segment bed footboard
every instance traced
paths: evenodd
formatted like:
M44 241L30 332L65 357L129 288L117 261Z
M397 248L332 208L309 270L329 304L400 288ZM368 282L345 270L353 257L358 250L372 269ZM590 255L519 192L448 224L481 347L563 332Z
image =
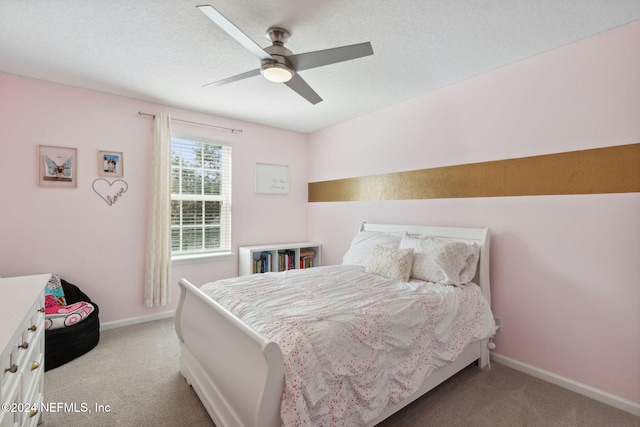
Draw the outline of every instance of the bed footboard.
M182 374L194 389L216 425L228 427L237 426L281 426L280 406L284 385L284 362L281 350L277 344L268 340L248 327L237 318L185 279L179 281L181 295L175 318L175 325L182 349L180 368Z

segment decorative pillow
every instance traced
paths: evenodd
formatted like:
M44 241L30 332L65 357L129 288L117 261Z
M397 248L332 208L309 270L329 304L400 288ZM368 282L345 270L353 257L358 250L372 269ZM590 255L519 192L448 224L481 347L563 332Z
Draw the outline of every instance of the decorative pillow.
M460 285L468 283L472 280L475 274L479 257L479 247L474 243L468 243L446 239L427 236L420 238L407 237L403 238L400 244L399 249L414 248L414 258L412 268L412 278L443 284Z
M381 246L393 249L398 249L401 240L404 233L398 232L389 233L366 231L361 231L353 238L350 247L343 257L342 264L354 265L358 266L367 267L373 255L373 251L376 246Z
M414 248L400 249L392 249L381 246L376 246L373 251L373 255L366 270L368 272L383 276L390 279L399 280L405 282L409 281L411 276Z
M54 296L57 304L62 306L66 305L66 301L63 288L62 289L61 279L59 274L53 273L45 286L45 295L49 294Z
M50 330L71 326L85 319L93 312L95 308L93 304L82 301L65 306L59 305L52 294L45 294L45 329Z

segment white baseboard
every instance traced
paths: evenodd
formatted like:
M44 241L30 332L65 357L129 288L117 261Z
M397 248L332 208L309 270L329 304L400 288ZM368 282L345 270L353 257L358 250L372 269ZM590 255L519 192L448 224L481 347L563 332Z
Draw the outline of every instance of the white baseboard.
M519 361L492 352L491 356L491 360L532 376L559 386L582 395L638 416L640 416L640 403L634 402L596 388L570 379Z
M164 312L158 313L151 315L125 319L116 321L101 323L100 328L101 331L132 325L143 323L151 321L163 319L170 318L175 316L175 310L171 310Z

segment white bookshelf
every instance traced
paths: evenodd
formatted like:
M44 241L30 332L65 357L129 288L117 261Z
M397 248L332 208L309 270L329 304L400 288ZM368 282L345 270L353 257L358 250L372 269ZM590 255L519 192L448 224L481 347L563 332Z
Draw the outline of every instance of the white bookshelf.
M262 245L246 246L239 247L239 276L270 271L271 272L284 271L292 268L297 269L301 268L301 258L306 268L320 266L322 262L321 249L321 244L316 242L299 242L295 243L273 244ZM256 265L256 261L261 261L260 265L264 265L263 271L255 271ZM303 256L309 252L313 252L313 256L308 257Z

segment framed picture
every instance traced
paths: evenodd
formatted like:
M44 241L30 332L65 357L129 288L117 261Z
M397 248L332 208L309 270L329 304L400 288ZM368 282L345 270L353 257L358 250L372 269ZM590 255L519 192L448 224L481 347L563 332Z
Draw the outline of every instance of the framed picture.
M100 150L99 153L99 175L107 177L123 177L123 152L104 151Z
M263 194L288 194L289 190L289 175L288 166L284 165L280 165L256 163L255 175L256 181L256 193Z
M39 145L38 150L39 163L38 172L38 184L41 186L56 187L77 187L77 149L75 148Z

